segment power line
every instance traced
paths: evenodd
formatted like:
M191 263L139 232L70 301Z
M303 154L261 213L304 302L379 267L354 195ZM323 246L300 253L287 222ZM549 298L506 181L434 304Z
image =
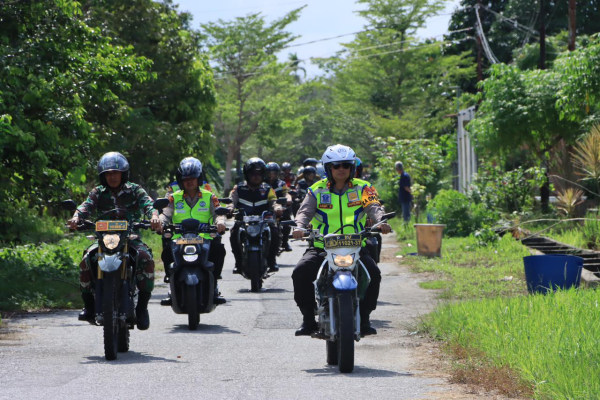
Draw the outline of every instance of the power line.
M425 43L415 46L399 49L371 54L363 55L357 55L348 57L343 59L343 61L351 61L356 59L360 59L374 57L378 56L405 52L414 50L430 46L441 45L448 43L458 43L467 40L473 39L473 36L467 36L461 39L451 40L437 41L430 43ZM260 66L253 69L253 70L243 74L245 76L250 76L257 75L259 71L267 66ZM311 58L294 60L294 63L301 61L304 62L326 57L309 57ZM223 71L218 74L234 74L234 71ZM217 80L221 80L226 78L226 76L219 76L214 78Z
M489 61L493 64L498 63L498 60L493 53L485 36L481 22L479 13L479 9L480 3L475 8L475 12L477 20L476 25L477 34L481 40L482 46L485 54Z

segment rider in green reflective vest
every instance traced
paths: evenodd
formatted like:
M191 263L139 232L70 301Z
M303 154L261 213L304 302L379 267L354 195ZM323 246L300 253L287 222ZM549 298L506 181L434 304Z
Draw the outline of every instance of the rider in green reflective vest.
M177 172L177 184L181 189L168 196L170 203L162 212L160 218L163 226L172 223L177 224L188 218L192 218L207 224L216 224L218 233L222 234L226 231L224 216L217 216L215 211L220 205L217 197L209 191L201 187L202 163L194 157L187 157L182 160ZM208 259L215 264L215 279L220 280L225 256L225 249L219 238L214 239L208 234L201 234L206 240L212 240ZM164 248L162 258L168 262L173 262L170 246ZM225 304L225 299L218 296L218 291L215 291L215 304ZM170 297L161 301L161 305L170 305ZM174 239L180 235L174 235ZM169 270L165 266L165 271Z

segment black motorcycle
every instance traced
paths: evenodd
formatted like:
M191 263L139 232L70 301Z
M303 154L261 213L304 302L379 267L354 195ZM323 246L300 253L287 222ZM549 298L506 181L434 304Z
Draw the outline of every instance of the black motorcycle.
M176 233L181 236L172 240L171 247L174 262L165 267L171 292L171 307L176 314L188 314L188 329L196 330L200 320L200 314L212 312L216 307L214 300L217 294L217 283L214 273L214 265L208 258L212 241L204 238L200 234L209 234L214 237L218 235L216 226L202 223L195 219L185 219L179 224L167 225L163 231L163 237L170 238ZM215 212L219 215L225 215L230 211L225 208L218 208Z
M113 360L117 358L117 352L127 352L129 348L130 331L136 323L135 306L137 295L137 289L134 270L136 255L129 246L129 241L140 238L137 229L150 229L149 221L133 222L125 220L103 219L110 215L120 215L120 209L113 209L102 214L95 223L87 220L82 221L77 227L77 231L85 231L94 230L95 235L88 235L89 240L98 240L98 263L92 267L96 270L92 275L93 279L92 283L95 299L95 324L103 327L105 360ZM77 208L76 203L72 200L65 200L62 204L64 208L73 211Z
M242 257L241 274L247 279L251 280L251 292L258 292L262 288L263 280L268 277L268 264L267 260L271 243L271 226L277 223L272 212L268 211L264 211L261 215L246 215L240 210L235 214L238 219L235 223L239 226L238 235L238 241L242 248ZM286 204L286 198L277 199L278 204Z

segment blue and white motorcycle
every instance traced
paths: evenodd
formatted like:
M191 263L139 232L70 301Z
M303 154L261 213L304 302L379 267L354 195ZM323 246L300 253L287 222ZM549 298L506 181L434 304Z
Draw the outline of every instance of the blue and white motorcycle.
M370 282L370 277L366 268L360 259L360 254L363 240L379 233L378 226L394 216L394 213L388 213L380 222L361 232L353 234L341 234L333 233L322 236L318 230L303 230L308 233L307 240L321 241L324 245L324 260L317 274L317 278L314 282L318 321L318 331L312 337L326 340L327 364L332 365L337 365L340 372L345 373L352 372L354 367L354 342L360 341L360 299L363 298ZM343 227L343 229L353 228L350 224ZM288 225L296 225L291 220Z

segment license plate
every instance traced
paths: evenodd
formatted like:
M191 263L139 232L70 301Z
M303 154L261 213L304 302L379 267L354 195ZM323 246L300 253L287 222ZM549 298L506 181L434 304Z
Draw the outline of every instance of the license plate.
M202 244L204 241L204 239L200 237L196 238L179 238L175 240L175 243L179 245L196 244Z
M97 221L96 224L96 231L102 232L103 231L124 231L128 229L128 222L126 221L118 221L114 220L116 221Z
M340 235L328 236L324 238L324 247L327 248L353 247L361 247L362 240L361 235L351 234L353 235Z

